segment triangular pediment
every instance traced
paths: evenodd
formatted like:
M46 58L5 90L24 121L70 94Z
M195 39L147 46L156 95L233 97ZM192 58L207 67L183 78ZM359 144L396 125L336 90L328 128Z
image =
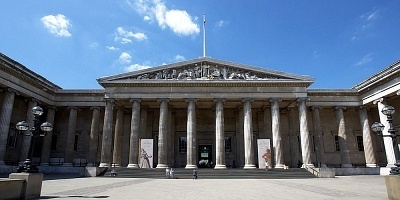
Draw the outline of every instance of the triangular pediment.
M153 81L166 81L164 80L173 81L194 80L199 81L203 80L212 81L257 81L255 80L264 81L283 81L306 82L312 83L314 79L308 76L298 75L262 68L229 62L205 57L195 59L146 69L110 76L104 77L97 79L100 84L105 83L122 83L142 81L150 80Z

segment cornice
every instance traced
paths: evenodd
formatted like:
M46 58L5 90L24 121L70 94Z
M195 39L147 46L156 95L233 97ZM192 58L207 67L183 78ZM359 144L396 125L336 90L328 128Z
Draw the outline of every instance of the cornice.
M308 89L307 91L307 95L310 96L359 96L359 92L357 90L353 89Z
M396 77L400 76L400 60L398 60L384 69L370 77L358 84L353 87L352 89L356 89L358 91L362 91L371 87L376 87L385 83L391 80L395 77Z

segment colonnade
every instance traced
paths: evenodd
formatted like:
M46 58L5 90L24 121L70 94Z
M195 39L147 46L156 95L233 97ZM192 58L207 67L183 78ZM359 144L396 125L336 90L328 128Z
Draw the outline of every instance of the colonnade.
M114 145L120 143L121 139L123 120L123 108L117 108L114 132L112 129L114 121L115 99L105 99L105 105L104 122L102 138L100 167L107 167L121 159L122 151L120 145ZM294 119L294 109L288 108L289 124L289 134L295 134L296 130L300 130L301 152L303 165L312 166L310 132L308 128L307 109L306 104L307 98L297 98L297 104L300 124L297 128L290 124ZM166 143L171 142L169 125L171 116L168 105L169 99L158 99L160 106L159 125L157 146L158 154L157 168L165 168L169 166L168 158L172 156ZM252 98L242 98L243 108L243 115L244 169L252 169L256 167L254 151L252 119ZM282 135L280 128L280 113L279 106L280 98L269 99L270 109L264 109L265 116L271 116L271 125L275 168L283 168L285 165L283 156ZM141 120L141 99L131 99L132 109L129 154L129 163L126 167L139 168L139 132L146 127ZM4 165L7 139L14 106L16 91L9 89L3 91L3 101L0 109L0 165ZM216 150L215 169L226 169L225 157L224 112L224 103L230 99L215 98L215 144ZM187 162L185 168L197 168L197 152L196 115L196 105L197 99L186 99L187 107ZM371 137L370 124L368 120L368 111L365 106L358 107L360 122L363 133L366 167L377 167L377 160ZM347 108L338 106L334 108L336 114L342 167L351 167L345 121L343 111ZM72 166L74 153L73 147L75 135L78 107L69 107L69 116L65 154L65 166ZM89 152L87 159L88 163L96 162L101 107L91 107L92 111ZM313 128L311 135L315 135L316 156L323 167L326 162L322 151L321 124L319 113L321 107L311 106ZM41 157L41 165L48 165L50 156L51 132L44 139ZM390 138L384 138L388 166L394 165L395 161L392 143ZM28 150L30 137L24 137L19 160L24 161ZM47 121L54 123L56 107L47 107ZM37 101L33 100L28 102L28 112L32 107L38 105ZM386 102L382 100L376 102L379 111L383 108ZM380 113L380 122L386 125L386 116ZM31 114L28 113L26 120L30 123ZM290 144L296 145L291 139ZM297 156L293 153L292 158Z

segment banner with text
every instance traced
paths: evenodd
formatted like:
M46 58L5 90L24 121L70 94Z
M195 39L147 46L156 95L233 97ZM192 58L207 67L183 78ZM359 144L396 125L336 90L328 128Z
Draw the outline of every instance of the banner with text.
M270 139L257 139L258 153L258 157L259 169L266 169L267 164L268 166L268 168L272 168L271 158L271 154Z
M140 160L139 165L140 168L153 168L153 139L141 139L139 155Z

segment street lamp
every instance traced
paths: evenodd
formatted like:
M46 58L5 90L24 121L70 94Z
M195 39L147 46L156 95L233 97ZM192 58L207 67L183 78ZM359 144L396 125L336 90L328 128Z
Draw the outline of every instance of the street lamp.
M37 173L38 171L36 165L32 163L32 159L33 151L35 143L35 138L38 136L45 136L46 132L52 131L53 127L51 123L47 122L42 123L39 127L39 117L43 114L43 109L38 106L31 108L31 112L34 116L34 120L33 118L34 123L33 127L30 128L30 133L24 136L31 136L31 139L28 154L26 159L23 165L20 165L17 170L17 172ZM21 121L16 124L16 128L21 131L25 131L29 129L29 125L26 121ZM43 132L41 133L39 129L40 126L40 128Z
M385 126L381 123L377 122L373 123L371 127L372 131L376 132L379 136L386 137L391 137L393 146L396 163L394 165L397 167L392 167L390 171L390 175L399 175L400 173L400 160L399 149L397 141L397 136L396 131L393 126L393 120L392 116L395 112L395 110L392 106L386 105L382 110L381 112L385 115L387 116L387 120L389 125L389 127L388 131L389 135L383 135L382 132L384 130Z

